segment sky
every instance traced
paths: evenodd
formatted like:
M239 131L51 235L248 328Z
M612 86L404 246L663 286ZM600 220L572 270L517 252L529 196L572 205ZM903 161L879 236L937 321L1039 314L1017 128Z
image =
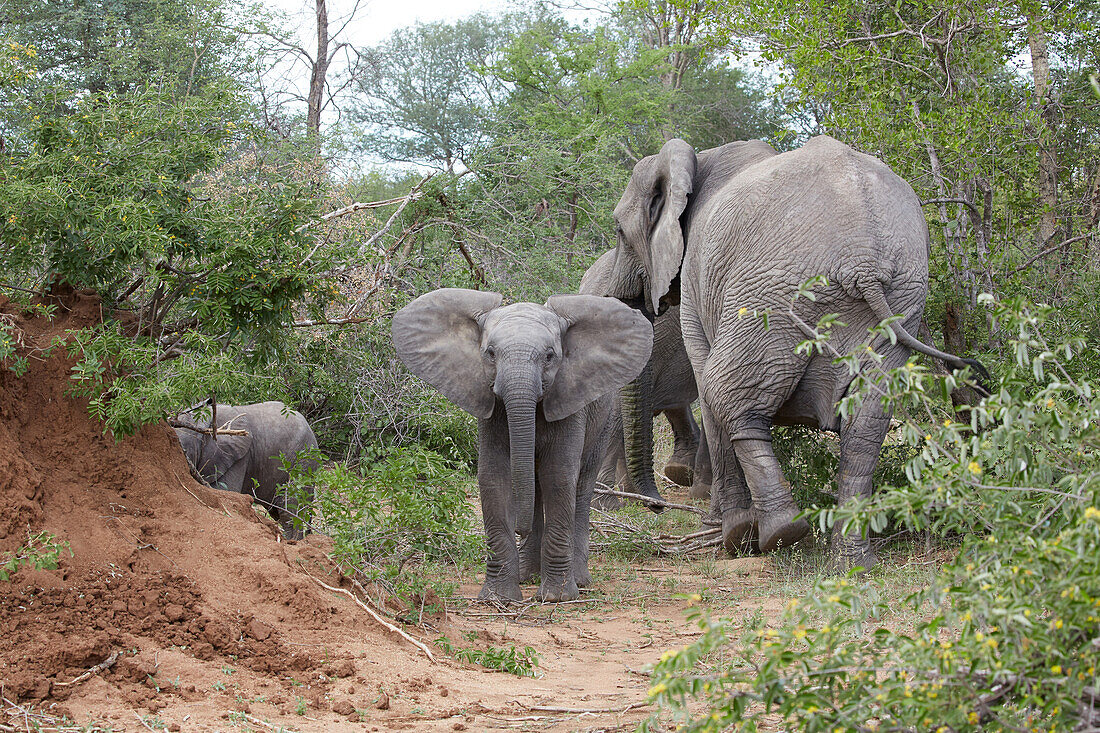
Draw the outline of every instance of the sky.
M419 22L446 21L452 22L480 11L491 13L505 9L509 3L505 0L364 0L351 26L347 39L356 45L374 45L388 37L393 30ZM303 28L307 33L312 32L315 4L313 0L275 0L269 5L281 8L291 14L300 14ZM354 4L354 0L328 0L330 27L336 26L336 19L344 17Z

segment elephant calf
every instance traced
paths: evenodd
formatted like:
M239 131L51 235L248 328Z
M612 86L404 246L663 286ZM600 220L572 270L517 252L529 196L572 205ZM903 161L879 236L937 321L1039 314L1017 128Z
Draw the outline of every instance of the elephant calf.
M412 372L437 388L455 404L478 418L479 461L478 481L489 554L481 599L522 601L520 584L538 572L542 579L537 598L548 602L577 598L578 588L589 584L588 562L590 502L603 451L612 393L638 375L650 357L653 330L644 315L614 299L583 295L554 295L543 305L520 303L501 307L501 294L459 289L441 289L419 297L392 317L392 334L398 356ZM517 547L516 532L522 537L522 547Z
M295 527L294 519L297 513L297 497L288 497L281 489L290 477L283 468L282 457L296 457L300 451L318 448L317 440L309 424L301 414L278 400L240 406L218 405L216 416L219 429L245 430L247 435L212 435L190 429L209 430L210 418L200 423L189 415L181 416L175 431L188 460L205 482L212 487L251 495L280 523L287 538L297 540L303 537L305 529Z

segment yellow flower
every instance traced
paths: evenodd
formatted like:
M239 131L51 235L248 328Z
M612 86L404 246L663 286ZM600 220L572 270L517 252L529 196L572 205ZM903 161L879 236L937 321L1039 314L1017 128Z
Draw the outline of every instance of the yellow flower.
M748 310L746 307L740 307L738 311L738 318L742 318L747 314Z
M1062 675L1062 669L1060 665L1053 665L1051 668L1051 673L1055 675Z
M1046 402L1046 408L1051 409L1054 405L1054 401L1052 398L1048 398Z
M950 427L952 423L950 419L945 419L943 422L944 427Z
M975 461L971 461L968 465L968 469L972 474L977 475L981 475L982 469L979 463Z
M649 689L648 694L649 697L654 697L661 694L667 690L667 686L664 682L660 682L655 685Z
M970 711L967 716L967 721L971 724L976 725L980 720L979 714L975 711Z
M1091 506L1087 507L1084 513L1085 518L1090 519L1090 520L1100 518L1100 510L1095 507Z

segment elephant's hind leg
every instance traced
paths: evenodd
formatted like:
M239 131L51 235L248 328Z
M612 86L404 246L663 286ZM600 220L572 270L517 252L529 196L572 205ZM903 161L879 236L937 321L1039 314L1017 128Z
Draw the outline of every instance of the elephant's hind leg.
M731 449L725 431L704 402L701 409L704 421L704 429L711 451L712 509L715 523L721 522L723 545L731 554L738 555L751 552L756 536L756 518L750 495L743 472L736 456Z
M884 409L878 396L868 395L861 404L842 424L840 438L840 457L837 477L838 487L838 506L857 498L870 496L872 492L872 478L890 422L890 412ZM842 535L840 523L833 526L830 539L829 570L835 573L845 573L856 567L868 569L874 566L876 558L870 546L870 538L863 536L858 530Z
M795 519L800 511L787 484L778 461L774 454L770 439L743 438L733 441L734 450L744 471L756 511L759 548L761 552L770 552L782 546L791 546L803 538L811 530L805 519Z
M535 575L541 573L541 552L544 523L543 506L541 488L536 478L536 491L531 534L521 540L519 547L519 580L520 584L532 582Z
M583 458L581 470L577 483L577 493L573 535L572 569L574 580L578 588L591 586L591 576L589 571L590 537L590 519L591 501L599 468L599 451L593 451Z
M690 405L682 405L678 407L667 409L663 411L673 430L674 442L674 450L664 469L664 475L679 486L692 486L696 453L698 448L698 428L692 415Z

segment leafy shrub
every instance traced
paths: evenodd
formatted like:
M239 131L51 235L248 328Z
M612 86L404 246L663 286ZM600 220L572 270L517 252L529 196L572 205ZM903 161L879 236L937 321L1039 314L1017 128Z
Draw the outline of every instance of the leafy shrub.
M32 532L28 531L27 543L0 559L0 581L7 582L21 567L32 567L36 569L57 569L62 552L68 552L71 557L72 552L67 541L57 540L55 536L46 531Z
M1089 349L1081 338L1050 345L1043 331L1052 309L1015 300L997 304L983 296L1014 357L990 397L972 411L969 424L937 418L932 392L953 388L955 379L934 380L912 363L878 381L881 397L909 407L902 435L915 456L904 465L908 482L882 489L871 498L820 512L817 519L866 529L892 521L911 529L964 533L961 548L930 585L909 597L906 604L920 621L911 632L880 624L890 610L875 572L861 578L824 578L802 599L793 601L776 627L694 616L705 632L695 644L666 654L656 668L650 695L692 731L717 731L733 725L748 731L779 715L785 727L802 730L1084 730L1097 726L1100 602L1100 402L1095 385L1078 373L1078 357Z
M485 668L525 677L534 677L538 662L537 651L528 645L521 650L513 645L508 647L498 647L490 646L486 649L468 648L457 648L447 636L441 636L434 641L445 653L457 659L479 665Z
M300 459L290 470L289 491L300 491L309 484L315 487L314 527L332 537L334 544L333 556L338 564L356 573L364 583L373 583L411 603L437 596L449 596L450 588L436 580L430 569L446 564L464 569L484 559L483 538L478 534L473 509L466 491L468 470L462 465L416 445L382 451L373 462L362 462L357 469L339 462L311 472L304 468ZM311 520L310 512L303 512L303 519Z

